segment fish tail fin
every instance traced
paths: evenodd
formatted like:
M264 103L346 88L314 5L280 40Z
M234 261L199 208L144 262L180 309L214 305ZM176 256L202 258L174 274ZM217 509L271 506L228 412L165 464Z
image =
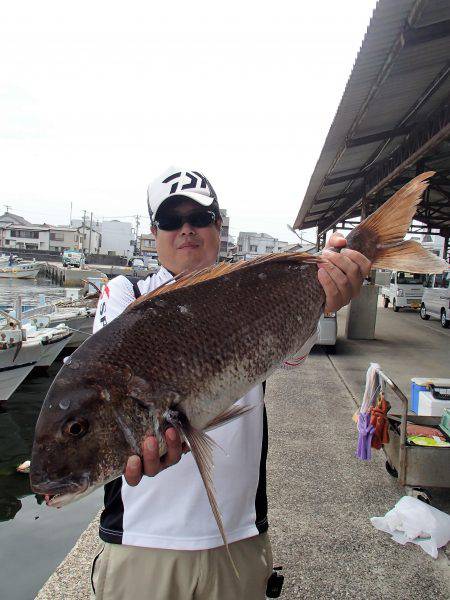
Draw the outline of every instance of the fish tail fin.
M428 179L435 174L432 170L417 176L400 189L394 195L354 229L347 238L347 244L349 248L360 251L372 261L373 268L381 268L414 272L419 273L440 273L447 267L446 262L424 248L415 241L402 241L410 226L423 193L429 185Z

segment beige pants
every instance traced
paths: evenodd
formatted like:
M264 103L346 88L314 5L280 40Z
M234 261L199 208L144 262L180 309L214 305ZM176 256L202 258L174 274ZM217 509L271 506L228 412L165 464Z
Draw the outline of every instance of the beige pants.
M102 543L94 559L92 567L92 598L102 600L264 600L267 581L272 571L272 554L268 533L259 535L230 544L230 551L239 572L239 580L235 575L224 547L207 550L184 551L157 549Z

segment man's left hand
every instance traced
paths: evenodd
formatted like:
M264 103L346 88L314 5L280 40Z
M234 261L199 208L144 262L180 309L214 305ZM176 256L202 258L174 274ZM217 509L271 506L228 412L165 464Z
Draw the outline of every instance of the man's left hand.
M359 252L346 248L346 240L340 233L334 233L327 242L323 255L327 262L319 264L318 278L325 292L326 296L325 312L335 312L350 302L350 300L358 295L364 279L370 272L371 264L369 260ZM329 250L329 248L343 248L339 253Z

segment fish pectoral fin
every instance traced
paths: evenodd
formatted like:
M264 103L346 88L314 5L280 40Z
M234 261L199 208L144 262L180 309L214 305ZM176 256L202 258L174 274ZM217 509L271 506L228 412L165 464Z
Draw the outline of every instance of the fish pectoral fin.
M127 385L128 395L135 400L145 407L148 407L153 404L152 397L152 390L148 382L144 379L138 376L133 375Z
M217 416L215 417L205 426L204 431L210 431L225 424L229 423L253 410L254 406L240 406L234 405L227 409Z
M180 420L176 426L187 442L189 446L202 478L211 508L222 538L229 558L236 575L239 579L239 574L230 552L221 516L215 495L212 473L213 473L213 458L212 454L215 443L207 434L192 427L186 418L182 421Z

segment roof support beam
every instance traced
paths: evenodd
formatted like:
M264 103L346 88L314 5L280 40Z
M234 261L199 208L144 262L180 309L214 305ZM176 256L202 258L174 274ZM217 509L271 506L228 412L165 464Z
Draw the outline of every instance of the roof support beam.
M413 27L409 28L404 32L405 44L407 46L411 46L436 40L437 39L450 36L450 20L443 21L420 27Z
M382 131L378 133L368 135L346 140L346 147L349 148L373 143L374 142L392 138L408 134L412 130L412 125L408 126L395 128L390 130Z
M356 180L361 178L364 177L364 174L360 172L356 173L355 173L347 175L338 176L330 178L326 178L324 181L323 185L326 186L344 182L349 181Z
M355 194L348 193L344 193L342 194L338 194L335 196L328 197L319 199L315 202L314 206L321 204L323 204L329 202L333 202L337 200L343 199L347 199L355 196L353 195Z
M332 215L327 219L321 221L321 225L327 230L344 217L356 206L360 203L363 195L373 196L399 176L408 168L416 163L446 139L450 137L450 106L446 104L434 113L426 123L417 127L403 144L398 147L394 153L373 167L365 176L364 187L359 190L355 196L344 203L338 215Z

